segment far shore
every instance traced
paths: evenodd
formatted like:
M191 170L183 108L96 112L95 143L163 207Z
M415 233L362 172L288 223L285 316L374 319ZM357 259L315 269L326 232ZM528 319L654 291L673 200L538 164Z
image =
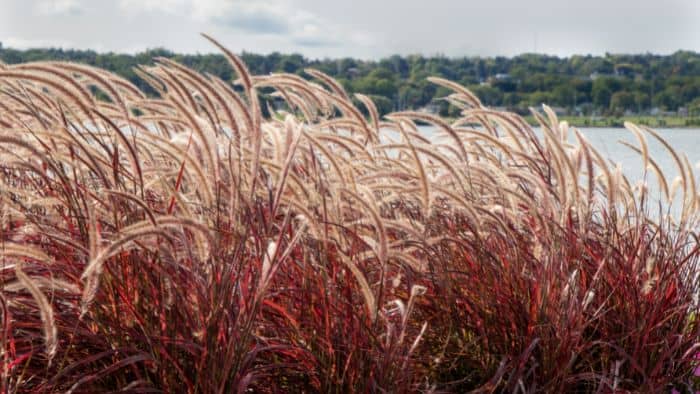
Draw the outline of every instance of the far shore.
M624 127L624 122L630 122L655 128L675 128L700 129L700 117L665 116L635 115L633 116L611 117L572 116L558 116L559 120L568 122L570 126L593 128L609 128ZM537 122L532 115L524 117L532 126L538 126Z
M700 116L662 116L640 115L622 116L618 117L610 116L582 116L558 115L557 117L560 122L566 121L570 126L581 128L624 128L624 122L630 122L638 125L642 125L657 129L696 129L700 130ZM540 125L532 114L523 117L530 125L535 127ZM451 122L456 120L456 118L444 118ZM417 121L416 124L424 124L423 122Z

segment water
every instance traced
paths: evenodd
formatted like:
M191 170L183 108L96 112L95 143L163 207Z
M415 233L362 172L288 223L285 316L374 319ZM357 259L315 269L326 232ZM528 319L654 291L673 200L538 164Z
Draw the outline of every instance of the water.
M623 173L633 184L642 179L644 172L641 156L619 142L624 141L638 147L638 143L634 135L625 128L578 128L591 144L605 158L620 164ZM700 173L700 129L655 129L676 151L680 156L687 155L690 163L694 166L694 170ZM679 173L671 155L660 142L650 135L646 134L650 157L655 160L670 183ZM420 126L420 130L430 137L434 136L436 129L431 126ZM574 143L575 139L571 131L569 140ZM541 135L538 129L536 134Z
M644 170L640 155L617 141L625 141L633 145L638 146L636 139L632 133L625 129L617 128L582 128L581 131L595 148L606 158L620 164L623 172L632 182L641 180ZM694 166L694 170L700 170L700 129L656 129L659 133L673 148L680 156L687 155L690 163ZM647 141L649 148L649 154L657 163L670 183L679 173L671 155L660 142L648 134Z
M623 128L581 128L580 130L592 145L603 157L620 166L623 173L633 186L643 180L645 171L641 155L619 142L624 141L638 148L639 144L633 133ZM700 173L700 129L655 129L671 146L683 161L683 155L687 156L695 174L696 184ZM649 151L649 156L656 162L671 188L675 178L680 176L679 170L670 152L654 137L645 133ZM661 194L656 175L650 169L646 173L646 184L649 189L650 202L654 203L661 202L665 205L665 199L661 198ZM671 212L676 216L680 214L681 198L681 193L677 193L673 201L673 208Z
M641 155L620 143L619 141L624 141L638 148L638 143L633 133L623 128L578 128L596 150L605 158L620 165L622 172L633 186L643 180L645 171L642 160ZM680 156L687 155L695 173L696 183L700 186L700 129L655 129L673 148ZM659 141L649 134L645 134L648 145L650 157L655 160L668 182L670 187L676 177L680 175L672 156ZM646 182L649 188L652 200L659 201L659 190L656 175L649 169L646 176ZM429 126L420 126L420 130L428 136L435 136L436 128ZM570 131L569 141L575 142L575 138ZM541 135L540 131L536 130L537 134Z

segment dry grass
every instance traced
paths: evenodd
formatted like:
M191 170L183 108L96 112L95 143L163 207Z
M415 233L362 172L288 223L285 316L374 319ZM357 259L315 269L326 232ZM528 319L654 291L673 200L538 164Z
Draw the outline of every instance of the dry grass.
M371 100L359 94L360 109L337 82L318 71L308 70L311 81L292 75L251 76L237 57L212 40L228 57L239 78L233 84L195 72L165 58L137 72L160 96L147 97L127 81L107 72L82 65L50 62L0 67L0 254L2 274L2 387L4 391L47 391L222 392L303 390L324 392L365 391L591 391L697 389L698 321L698 194L692 167L653 130L627 125L639 141L640 162L656 174L670 213L671 187L646 147L647 135L662 142L678 166L682 196L679 216L654 213L646 187L636 188L577 132L544 107L545 115L533 110L545 135L540 139L520 116L488 109L467 89L443 79L430 80L455 92L448 98L464 115L452 124L438 117L416 112L394 113L381 120ZM288 109L264 118L256 90L271 89L288 102ZM448 143L436 143L419 134L418 121L435 125Z

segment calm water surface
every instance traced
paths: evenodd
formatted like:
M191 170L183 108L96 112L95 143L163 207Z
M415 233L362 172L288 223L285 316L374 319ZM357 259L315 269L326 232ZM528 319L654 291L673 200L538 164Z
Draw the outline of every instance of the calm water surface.
M620 165L623 173L633 185L642 180L644 173L644 168L640 155L618 141L626 141L634 146L638 146L635 136L629 131L623 128L578 128L591 144L600 152L602 156ZM655 129L676 151L680 156L686 154L696 174L696 181L700 186L700 129ZM650 155L658 164L670 185L679 173L671 155L653 136L646 134ZM647 182L652 193L658 195L656 176L648 171ZM431 126L424 126L419 128L428 135L435 134L435 128ZM575 141L573 133L569 134L570 141Z
M644 169L642 164L640 155L618 142L625 141L638 147L636 139L632 133L625 129L611 128L581 128L582 132L596 149L605 157L621 165L624 174L632 181L636 181L642 178ZM659 133L676 151L680 155L686 154L695 171L700 171L697 165L700 165L700 129L656 129ZM651 136L647 135L650 156L654 159L667 177L670 182L679 174L672 157L662 144Z

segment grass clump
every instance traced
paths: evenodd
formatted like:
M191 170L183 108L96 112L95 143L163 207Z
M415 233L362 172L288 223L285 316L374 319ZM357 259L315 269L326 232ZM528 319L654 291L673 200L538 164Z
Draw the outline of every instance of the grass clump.
M465 88L443 79L430 79L454 92L447 98L463 115L453 122L425 113L399 112L380 118L370 98L357 94L358 107L338 83L318 71L308 70L309 79L287 74L252 76L237 57L212 40L226 55L238 77L233 83L195 72L166 58L136 71L159 95L150 98L125 80L99 69L71 63L43 62L0 67L0 223L2 387L4 391L255 392L393 392L436 391L584 392L696 390L700 326L698 322L698 195L693 171L686 158L668 147L681 175L678 182L667 182L646 147L646 137L660 138L653 130L627 125L637 137L641 163L660 184L667 211L655 212L646 184L634 185L595 151L581 134L544 107L544 114L532 110L545 135L540 139L519 115L491 110ZM264 110L257 90L271 91L286 101L286 108ZM443 135L434 141L421 135L416 122L433 124ZM670 208L674 193L680 193L678 213Z

